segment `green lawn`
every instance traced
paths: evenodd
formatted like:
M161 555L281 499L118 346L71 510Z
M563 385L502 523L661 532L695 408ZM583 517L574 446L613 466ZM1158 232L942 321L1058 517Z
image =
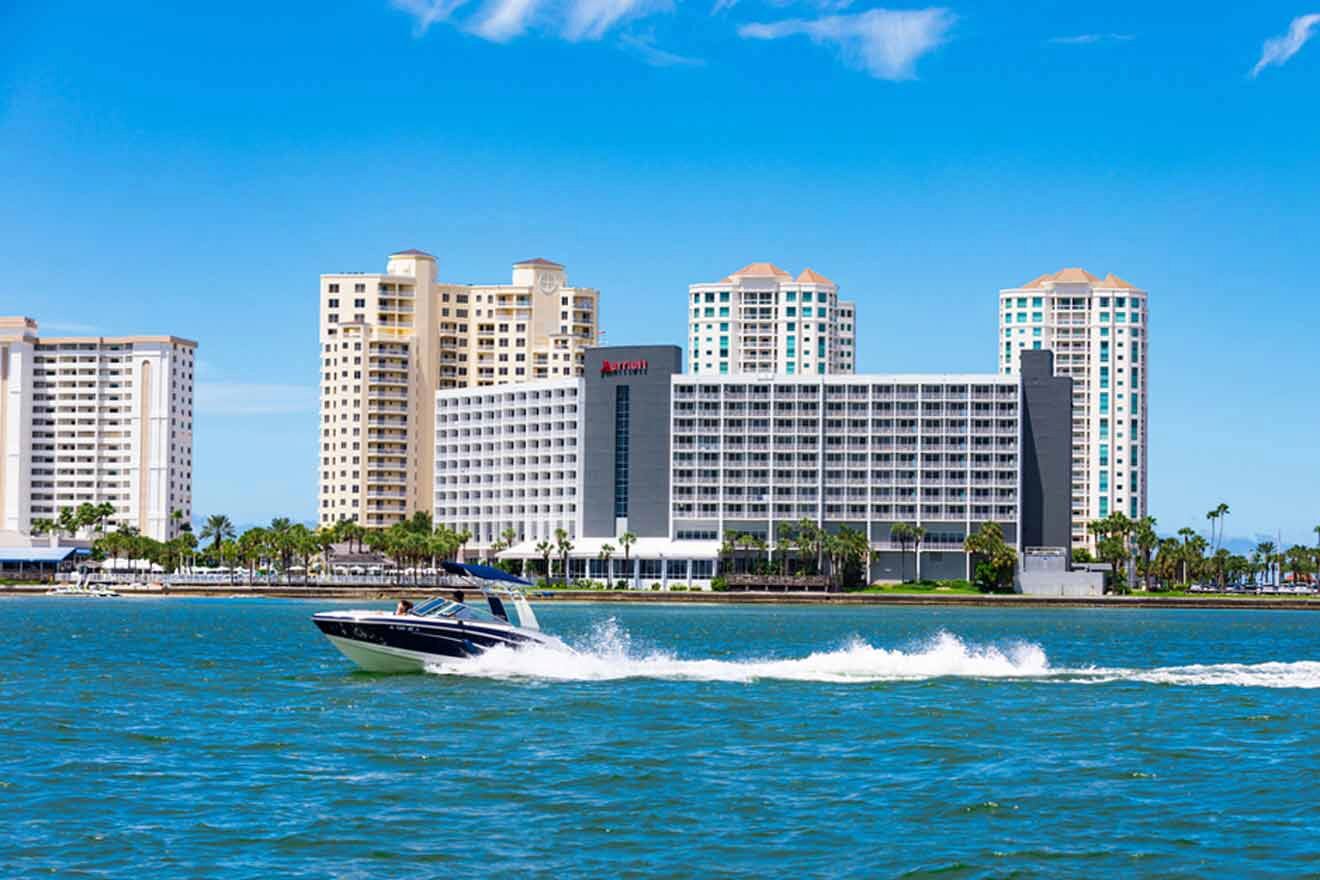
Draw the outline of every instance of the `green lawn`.
M952 580L950 581L931 581L905 582L901 584L875 584L862 588L852 590L848 592L876 594L918 594L927 593L950 594L978 594L982 592L965 580Z

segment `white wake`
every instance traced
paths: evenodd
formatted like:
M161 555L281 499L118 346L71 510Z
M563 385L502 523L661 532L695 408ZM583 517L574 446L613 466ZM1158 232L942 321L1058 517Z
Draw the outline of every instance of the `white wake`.
M1103 668L1052 668L1044 650L1035 643L1020 642L1003 645L970 645L952 633L942 632L908 650L878 647L857 638L834 650L820 651L793 659L682 659L664 651L635 649L627 632L612 619L597 626L590 637L572 651L547 647L495 648L475 658L442 662L427 668L435 674L506 680L593 681L640 679L749 683L761 680L843 683L903 682L949 677L1010 680L1043 680L1083 684L1098 684L1121 681L1168 685L1251 686L1273 688L1320 688L1320 662L1196 665L1147 669Z

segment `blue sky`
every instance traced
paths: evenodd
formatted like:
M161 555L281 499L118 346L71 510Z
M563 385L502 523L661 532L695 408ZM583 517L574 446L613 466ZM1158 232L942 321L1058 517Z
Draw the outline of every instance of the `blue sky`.
M686 284L717 278L754 259L824 272L859 302L860 370L994 370L997 290L1072 264L1120 276L1151 291L1151 504L1163 530L1205 525L1204 512L1222 499L1232 506L1228 535L1283 531L1285 540L1307 540L1320 518L1320 282L1320 37L1320 4L1303 0L1203 7L1180 3L988 3L879 7L843 0L680 3L661 0L351 0L345 3L75 4L5 3L0 27L0 313L29 313L49 332L169 332L200 340L194 493L197 512L225 511L241 522L315 513L318 273L380 270L389 250L418 246L436 254L446 281L505 281L512 261L540 255L566 263L571 282L600 288L608 342L684 342Z

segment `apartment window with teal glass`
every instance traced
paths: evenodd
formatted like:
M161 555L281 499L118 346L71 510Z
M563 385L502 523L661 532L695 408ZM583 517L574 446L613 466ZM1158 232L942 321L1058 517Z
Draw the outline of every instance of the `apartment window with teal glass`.
M1106 308L1109 306L1109 297L1100 297L1099 306Z
M1138 362L1140 357L1140 342L1133 341L1130 346L1130 353L1131 359L1134 364Z
M1101 327L1100 330L1100 334L1101 338L1109 336L1109 327Z
M1099 473L1099 490L1102 492L1107 492L1109 488L1109 476L1108 471L1102 469Z
M824 363L819 363L816 371L820 374L824 374L826 371L826 367Z
M1018 323L1027 323L1027 313L1023 312L1019 312L1017 315L1017 319Z
M1102 323L1109 323L1109 312L1099 312L1099 321Z
M813 317L813 308L805 305L802 309L802 317L807 318Z
M1129 322L1135 324L1140 322L1140 315L1136 312L1132 312L1129 316Z
M715 300L715 296L713 292L707 292L705 295L705 303L713 303Z
M818 332L822 333L826 333L826 325L822 323L818 325ZM851 325L847 325L845 329L851 330ZM803 329L809 330L810 329L809 325Z
M1101 444L1099 450L1099 463L1101 467L1107 467L1109 463L1109 449L1108 444ZM1101 489L1105 488L1104 483L1105 478L1102 471L1102 484Z
M1109 367L1100 367L1100 388L1105 389L1109 387Z
M719 339L720 347L723 349L727 349L728 345L728 336L721 336Z
M1130 517L1134 519L1138 517L1138 505L1136 496L1130 499Z
M1125 307L1125 303L1126 301L1124 297L1116 297L1114 301L1115 307L1120 308Z
M1033 308L1042 308L1043 299L1042 297L1034 297L1031 304Z
M706 307L704 313L704 317L714 317L714 307Z
M796 317L796 307L791 307L786 307L786 317Z
M1109 362L1109 343L1103 340L1100 344L1100 362Z
M1004 316L1005 323L1012 323L1013 317L1011 313L1006 313Z
M1108 439L1109 429L1109 423L1107 418L1103 418L1100 420L1099 431L1100 440L1104 440Z
M1006 342L1004 346L1004 350L1005 356L1011 356L1011 348L1012 347L1010 342Z
M1032 327L1032 335L1039 338L1042 334L1041 327Z
M720 368L719 372L722 374L728 374L729 366L727 362L723 362L720 364Z
M1139 368L1134 367L1131 371L1132 376L1131 377L1133 387L1140 387L1140 372Z
M818 357L822 358L825 357L826 351L826 341L823 339L818 339Z
M813 294L809 291L804 291L802 294L802 302L809 302L813 301Z
M1017 308L1026 308L1027 304L1027 299L1024 297L1017 299Z
M724 291L719 293L719 301L722 303L728 303L730 300L730 292Z
M1042 347L1042 343L1039 341L1034 341L1032 345L1033 350L1040 350Z
M787 322L786 327L786 332L791 333L796 332L796 322Z
M1034 322L1038 322L1042 321L1042 312L1033 312L1031 319Z
M796 302L796 292L792 291L787 291L785 294L785 302Z
M729 328L729 323L722 323L718 326L721 332L727 332Z
M1130 465L1135 468L1139 465L1139 460L1138 455L1139 447L1135 445L1130 447ZM1132 475L1132 491L1136 491L1137 475L1134 471Z
M1102 518L1108 515L1108 498L1102 497L1100 500L1099 509L1099 513Z
M1139 413L1139 396L1135 393L1130 394L1130 408L1134 416Z
M692 299L694 304L700 303L700 299L701 295L697 293L692 294Z
M729 307L725 306L719 309L719 317L729 317Z
M795 374L795 365L792 361L786 364L786 374Z

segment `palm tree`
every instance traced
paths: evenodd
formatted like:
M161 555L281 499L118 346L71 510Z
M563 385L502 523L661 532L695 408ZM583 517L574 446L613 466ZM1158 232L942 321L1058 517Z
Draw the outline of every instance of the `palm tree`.
M1230 511L1229 506L1222 502L1206 514L1206 518L1211 521L1211 546L1216 552L1223 537L1223 521ZM1218 526L1218 534L1215 527Z
M630 550L632 546L637 540L637 535L630 531L625 531L618 539L620 545L623 549L624 555L624 566L627 573L630 583L635 582L635 578L630 558Z
M774 546L774 550L775 556L779 563L779 572L781 576L788 576L788 555L792 548L792 542L786 533L780 532Z
M980 590L994 590L1002 588L1012 580L1017 561L1017 552L1004 541L1002 527L996 522L983 522L977 531L965 539L964 548L968 553L980 558L989 569L988 578L974 570Z
M892 525L890 531L890 540L898 543L900 550L900 579L906 582L906 547L913 537L914 526L905 522L899 522Z
M602 561L607 587L610 587L610 560L616 549L613 545L607 542L602 545L598 554L598 558Z
M202 541L212 541L211 548L214 553L223 541L230 540L235 537L235 529L229 518L223 514L211 514L205 521L199 536Z
M1258 542L1254 552L1259 559L1264 578L1267 584L1273 581L1271 568L1275 560L1275 554L1276 546L1274 542L1266 540Z
M1136 548L1141 557L1145 579L1145 590L1150 591L1152 577L1151 566L1152 555L1159 544L1159 537L1155 531L1156 519L1150 516L1145 516L1135 522L1133 533L1133 539Z
M70 537L75 534L79 526L78 518L76 513L72 507L63 507L60 512L55 522L55 527L58 535L64 535L66 532Z
M1188 583L1187 570L1187 566L1189 551L1189 542L1196 535L1195 531L1188 527L1179 528L1177 535L1182 538L1182 557L1181 561L1182 571L1182 576L1181 581L1184 585Z
M561 572L564 585L567 586L569 582L569 555L573 548L573 543L569 540L569 536L566 530L562 528L556 528L555 533L555 544L561 558Z
M548 541L543 540L534 547L541 557L543 561L546 584L549 585L551 581L550 560L554 550L554 546Z
M914 548L914 580L920 583L921 577L919 547L926 535L926 531L924 527L918 526L913 526L910 533Z
M803 517L798 521L795 538L800 564L810 561L812 573L818 573L820 569L820 555L822 550L824 533L820 526L813 520L807 517Z

